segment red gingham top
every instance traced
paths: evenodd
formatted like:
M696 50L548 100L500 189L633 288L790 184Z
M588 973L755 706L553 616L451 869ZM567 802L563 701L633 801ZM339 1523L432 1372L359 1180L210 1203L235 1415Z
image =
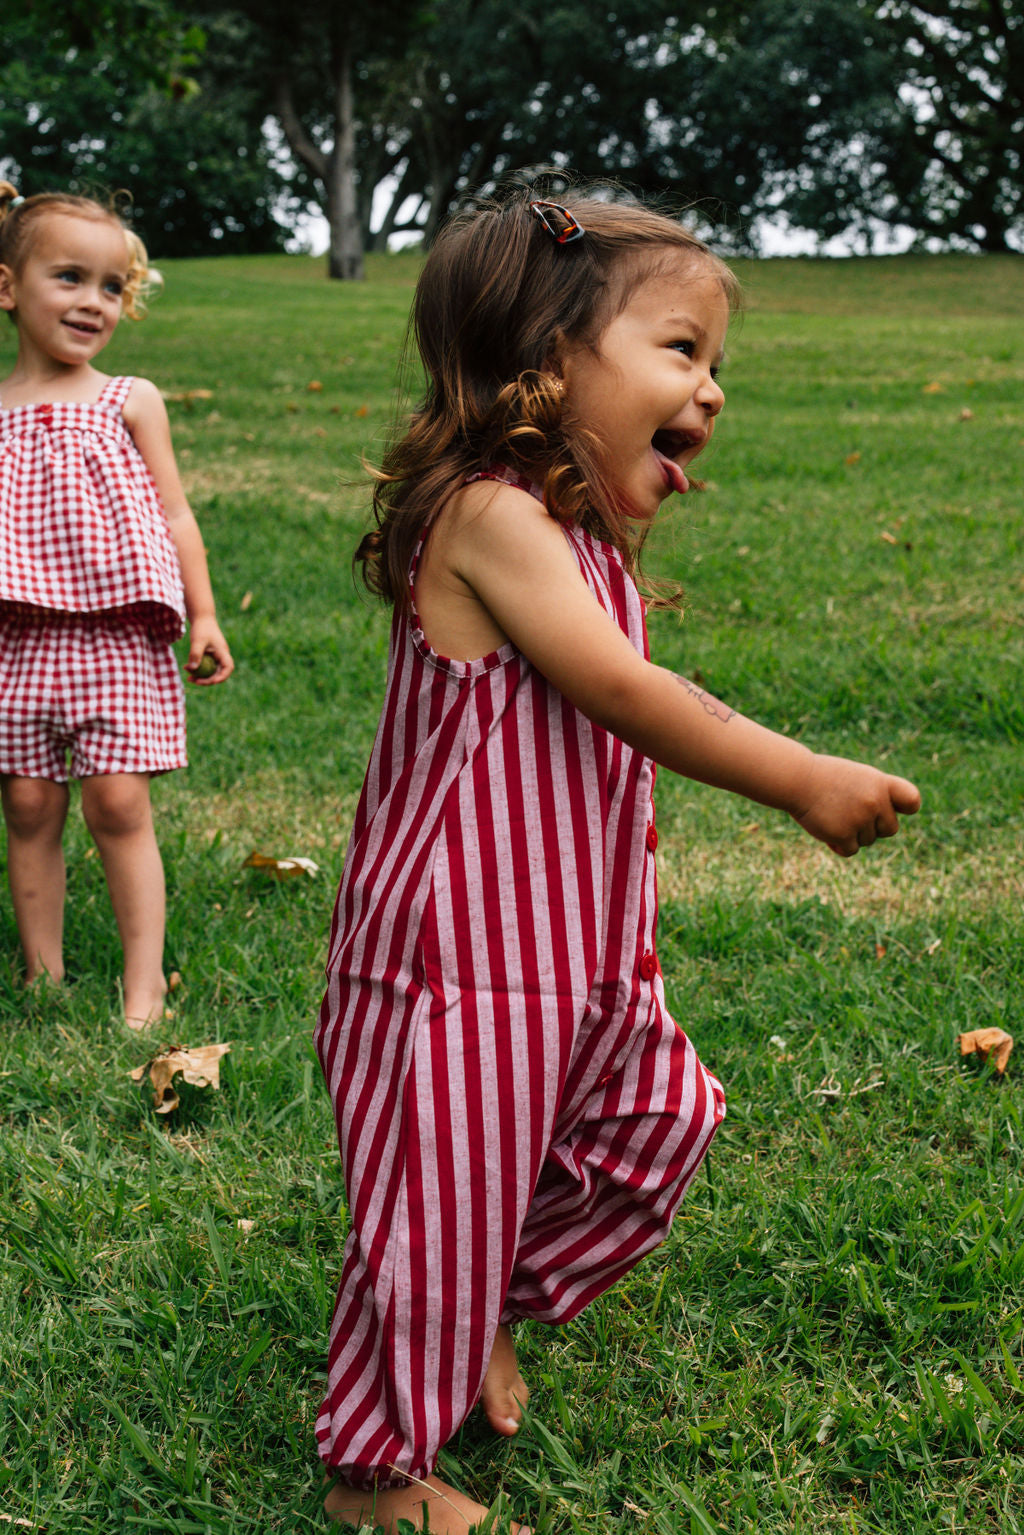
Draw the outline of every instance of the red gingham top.
M123 419L122 408L134 380L130 376L110 379L95 404L57 402L0 409L0 610L24 615L39 608L64 613L131 612L169 643L184 633L185 611L180 565L156 487Z

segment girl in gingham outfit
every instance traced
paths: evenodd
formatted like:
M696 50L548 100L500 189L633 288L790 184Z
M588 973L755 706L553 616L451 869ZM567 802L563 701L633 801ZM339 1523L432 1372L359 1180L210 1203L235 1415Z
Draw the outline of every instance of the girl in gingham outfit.
M184 700L172 644L190 623L189 670L197 681L222 682L234 666L218 625L202 541L178 476L165 408L155 385L141 379L107 377L92 366L123 313L137 317L149 279L145 249L115 213L88 199L49 193L22 199L8 183L0 183L0 302L17 328L18 356L13 370L0 386L0 784L6 828L9 883L29 981L43 975L61 979L65 877L61 839L69 801L68 777L81 779L83 813L101 855L124 948L123 998L126 1022L142 1028L163 1014L164 879L150 808L149 775L185 765Z
M478 1399L498 1433L515 1434L526 1396L510 1329L518 1320L565 1323L662 1240L725 1112L722 1091L668 1011L656 950L654 762L784 810L842 855L897 831L897 815L917 808L914 785L865 765L821 756L740 716L648 660L644 605L634 580L643 533L668 495L688 490L687 467L708 442L724 399L717 377L735 284L727 269L677 224L639 207L583 200L569 209L520 196L456 218L433 245L418 286L413 325L428 380L426 398L377 476L377 528L359 548L367 583L394 605L386 700L350 842L334 917L317 1046L335 1109L351 1223L330 1337L327 1391L316 1426L323 1461L336 1476L325 1505L335 1519L462 1532L486 1510L432 1475L438 1451Z

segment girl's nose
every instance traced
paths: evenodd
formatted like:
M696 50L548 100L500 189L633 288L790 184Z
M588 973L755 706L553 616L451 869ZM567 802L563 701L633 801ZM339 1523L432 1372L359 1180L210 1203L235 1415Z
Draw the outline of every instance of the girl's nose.
M709 374L705 382L699 388L696 395L698 402L710 417L714 417L720 412L724 405L725 397L721 386Z

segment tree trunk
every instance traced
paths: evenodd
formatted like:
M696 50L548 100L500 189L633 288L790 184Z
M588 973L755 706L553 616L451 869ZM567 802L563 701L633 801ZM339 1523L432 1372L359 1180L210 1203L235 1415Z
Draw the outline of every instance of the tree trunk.
M351 45L347 36L339 46L335 58L335 142L328 161L327 206L329 229L328 274L331 279L360 280L364 279L363 247L355 175L355 132Z

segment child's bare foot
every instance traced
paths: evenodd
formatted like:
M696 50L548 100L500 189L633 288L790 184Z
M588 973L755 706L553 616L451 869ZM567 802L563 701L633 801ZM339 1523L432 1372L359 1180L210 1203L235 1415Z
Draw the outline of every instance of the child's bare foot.
M129 1028L136 1031L142 1031L173 1019L173 1012L165 1008L165 989L124 991L124 1021Z
M517 1434L522 1418L522 1409L529 1400L529 1390L520 1373L511 1329L507 1325L499 1324L482 1388L481 1401L491 1426L500 1434L511 1436Z
M126 1013L124 1019L126 1026L136 1032L143 1032L154 1028L160 1024L168 1024L174 1021L174 1012L170 1009L163 1008L144 1017L133 1016Z
M431 1477L399 1487L376 1490L361 1490L342 1483L335 1484L325 1496L324 1509L330 1519L358 1527L364 1525L395 1535L399 1519L409 1520L415 1530L423 1530L425 1523L425 1508L431 1535L467 1535L470 1528L480 1523L488 1512L486 1508L435 1477ZM526 1526L513 1525L512 1529L520 1535L532 1535Z
M51 991L60 994L66 990L65 978L63 968L55 973L42 966L37 966L26 970L23 984L26 990L32 990L40 994Z
M46 970L39 970L33 975L26 975L23 985L27 1004L34 1009L44 1009L58 1004L70 991L62 972L56 977Z

